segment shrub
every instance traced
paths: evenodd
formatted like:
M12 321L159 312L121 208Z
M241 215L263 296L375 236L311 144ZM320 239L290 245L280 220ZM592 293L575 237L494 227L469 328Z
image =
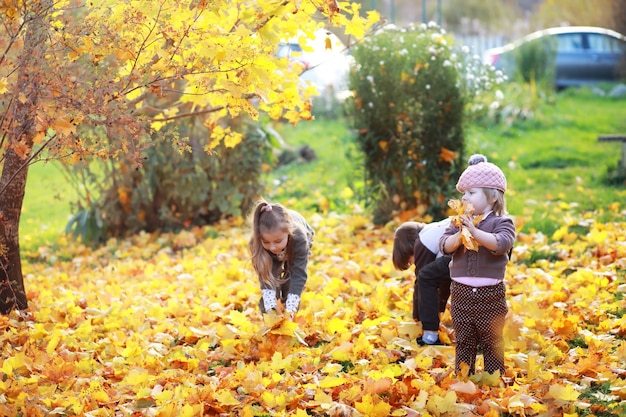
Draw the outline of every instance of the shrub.
M349 85L355 94L346 110L357 132L357 140L364 154L368 198L373 206L375 224L383 224L401 211L411 210L437 218L443 217L447 208L447 199L454 195L456 180L466 163L464 155L464 122L471 117L469 103L504 80L501 74L482 64L479 57L470 55L468 47L454 48L454 39L433 23L400 29L389 26L355 47L353 53L356 64L350 74Z
M556 40L549 37L542 39L537 39L521 44L515 51L515 78L520 79L526 83L534 83L544 89L549 90L553 89L555 69Z
M555 96L552 90L545 90L537 87L534 83L512 82L504 84L496 93L494 102L493 97L486 97L484 96L477 98L471 106L472 122L475 126L483 128L501 127L508 128L519 122L524 122L535 118L539 112L539 110L544 104L553 105L555 102Z
M261 181L264 162L273 162L271 143L273 139L268 132L260 128L258 124L238 118L232 122L240 125L236 128L244 133L245 139L233 149L220 144L210 155L203 150L209 137L202 138L183 125L178 128L192 139L188 142L176 141L178 134L171 131L154 135L152 146L146 150L143 166L135 169L127 159L103 162L93 161L88 167L76 167L72 174L75 179L81 177L80 188L91 191L76 203L76 213L65 229L82 238L84 242L98 243L111 237L118 237L144 231L148 232L174 230L213 223L228 216L245 215L263 188ZM183 148L177 148L171 143L177 143Z

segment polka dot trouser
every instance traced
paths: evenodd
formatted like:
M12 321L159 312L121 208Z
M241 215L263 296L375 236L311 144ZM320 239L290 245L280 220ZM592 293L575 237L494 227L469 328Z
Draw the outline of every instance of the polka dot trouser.
M485 287L473 287L452 281L451 288L451 315L456 338L455 359L455 371L460 371L462 362L469 365L470 374L475 373L475 365L479 345L482 349L484 360L484 371L493 373L498 369L504 375L504 357L503 334L505 319L508 310L506 302L506 292L504 283Z

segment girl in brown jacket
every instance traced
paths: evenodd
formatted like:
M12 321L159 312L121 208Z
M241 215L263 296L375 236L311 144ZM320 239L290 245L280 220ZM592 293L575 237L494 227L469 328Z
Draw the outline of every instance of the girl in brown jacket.
M505 373L504 358L503 332L506 315L508 311L505 292L504 277L511 250L516 238L516 232L513 220L506 215L504 196L507 186L505 175L497 166L488 162L484 155L474 155L470 158L468 168L463 172L456 186L457 190L463 194L462 201L465 205L469 203L474 207L474 213L461 215L462 226L458 227L453 224L446 230L440 240L441 253L452 254L450 266L451 284L451 315L455 332L456 345L455 350L455 370L459 372L463 363L468 365L470 374L475 373L475 363L479 345L482 349L484 360L484 370L490 374L499 371L501 376ZM467 249L462 245L461 232L465 227L479 245L477 251ZM479 215L483 217L475 226L474 217Z

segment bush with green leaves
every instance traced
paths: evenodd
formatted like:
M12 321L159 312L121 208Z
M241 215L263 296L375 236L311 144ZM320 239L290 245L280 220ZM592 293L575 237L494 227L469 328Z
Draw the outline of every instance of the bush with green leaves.
M146 150L143 166L138 168L132 166L130 161L123 158L104 162L93 161L87 166L75 167L69 176L78 184L83 196L76 204L75 214L69 222L66 230L87 243L99 243L111 237L119 237L143 231L148 232L174 230L213 223L229 216L246 215L256 199L263 192L262 175L264 164L272 164L275 159L272 152L277 140L270 131L263 129L258 123L236 118L233 122L244 135L244 140L233 149L221 144L209 154L205 150L208 137L202 138L199 133L207 129L193 129L193 124L178 126L178 131L191 139L187 142L177 140L179 134L172 131L160 132L154 135L152 146Z
M522 43L519 47L515 49L514 61L515 65L514 69L515 77L526 83L534 83L544 89L553 90L555 70L555 61L557 46L555 37L545 37Z
M477 97L494 92L497 85L504 82L505 77L490 66L484 65L478 56L471 54L468 47L455 45L454 38L434 23L401 28L388 26L356 46L353 51L355 64L350 74L349 85L355 96L346 109L357 133L357 140L364 154L366 175L367 197L373 208L375 224L383 224L400 212L415 209L419 215L440 218L445 215L448 199L455 195L456 180L466 165L464 153L464 124L472 117L470 104Z

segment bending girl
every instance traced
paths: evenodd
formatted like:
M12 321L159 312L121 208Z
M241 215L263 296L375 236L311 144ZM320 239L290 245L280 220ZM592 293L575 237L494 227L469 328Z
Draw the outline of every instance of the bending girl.
M252 232L248 246L252 259L252 264L259 278L262 296L259 304L262 314L274 309L284 309L293 318L299 307L303 290L308 277L307 265L313 241L314 230L300 214L279 204L260 200L257 204L252 214Z

